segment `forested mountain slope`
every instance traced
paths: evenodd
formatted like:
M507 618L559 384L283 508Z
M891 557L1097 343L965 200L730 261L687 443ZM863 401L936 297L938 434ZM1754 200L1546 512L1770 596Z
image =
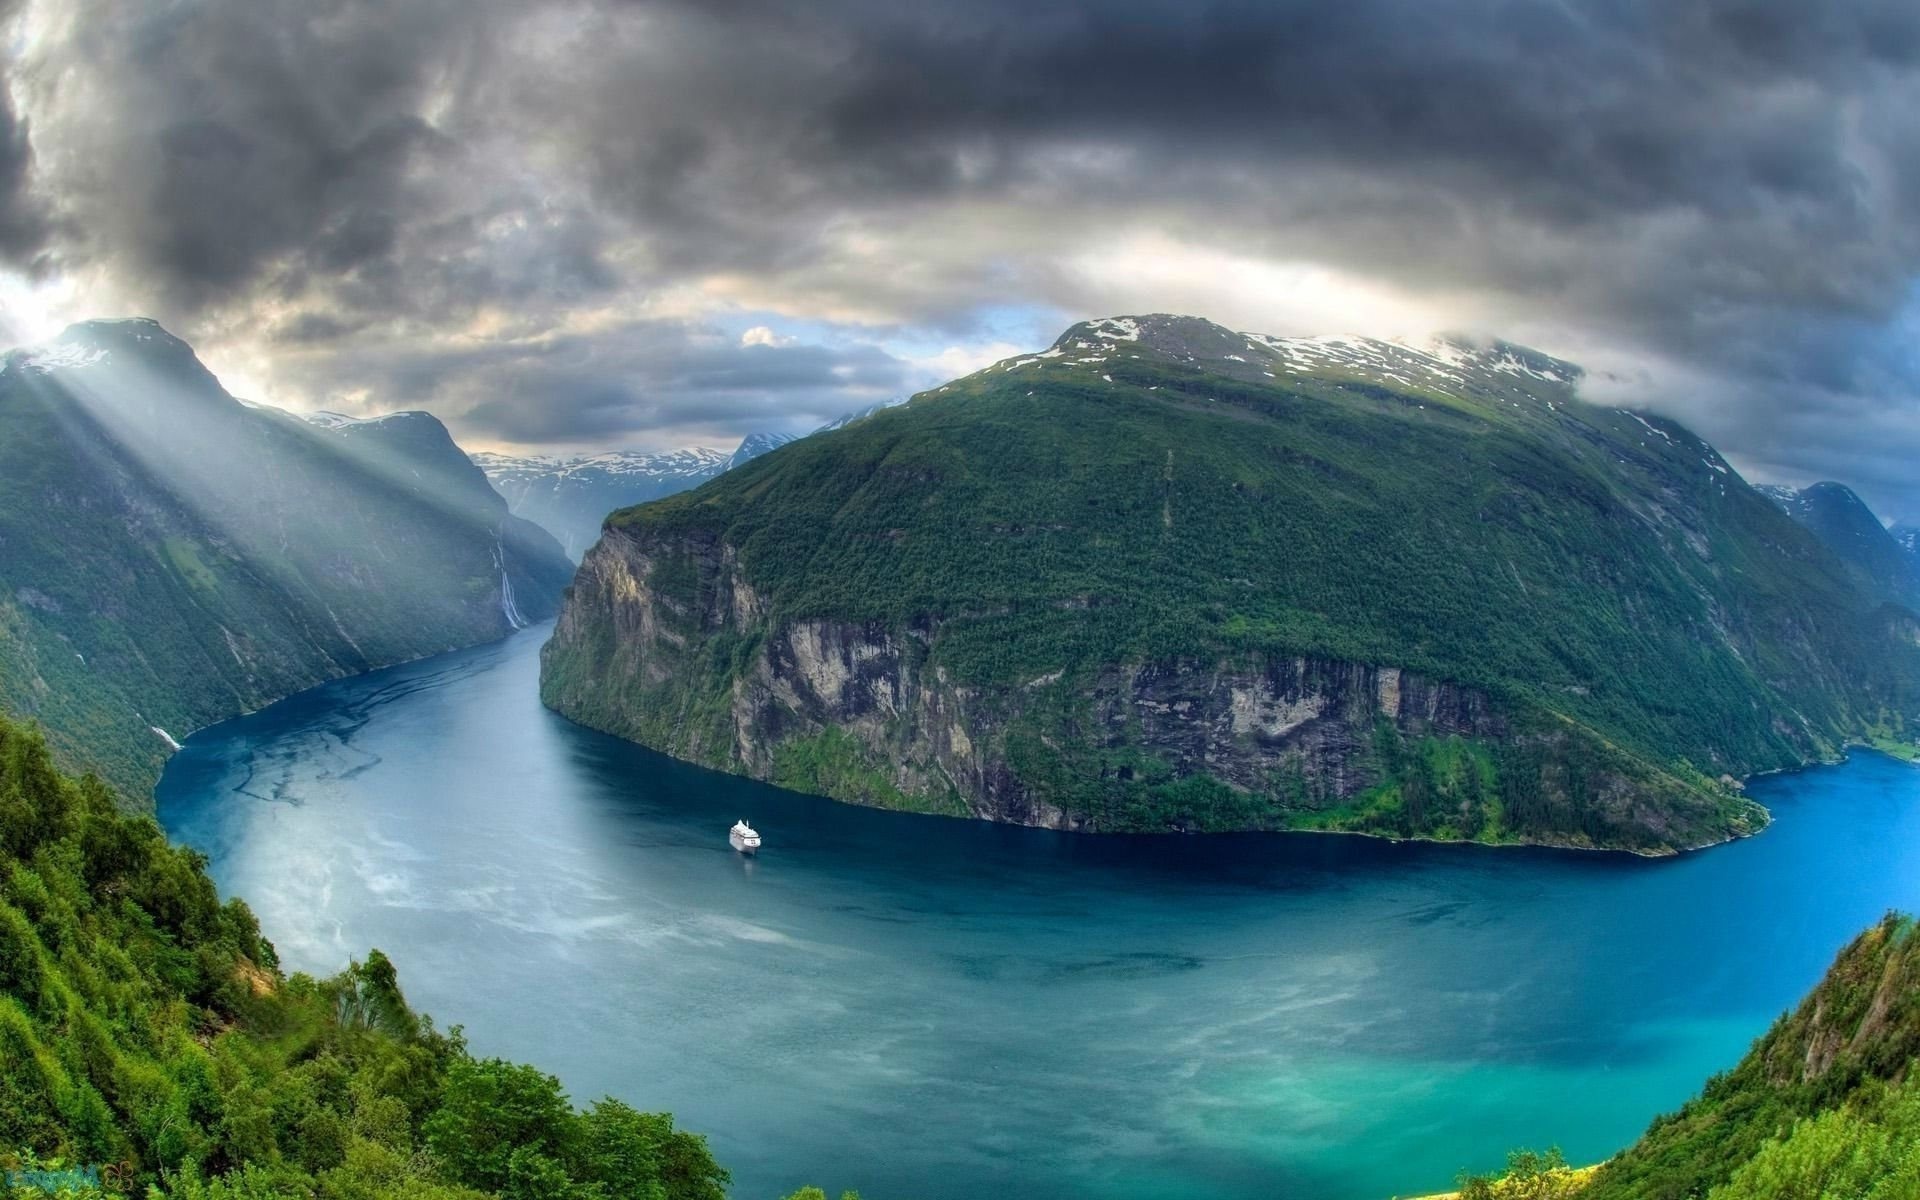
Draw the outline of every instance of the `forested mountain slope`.
M1866 592L1831 551L1738 477L1714 450L1673 422L1577 400L1578 368L1512 345L1266 338L1183 317L1150 316L1076 325L1044 352L1007 361L839 429L796 442L691 492L616 514L571 589L542 673L546 702L578 720L706 764L849 800L1069 828L1143 830L1297 827L1668 850L1748 832L1764 817L1720 779L1831 754L1853 738L1912 748L1920 625Z
M434 417L403 412L379 420L311 422L229 397L188 346L148 320L78 324L48 346L12 352L0 367L0 709L40 721L64 762L98 769L129 797L143 802L174 737L329 678L482 641L551 615L572 568L550 535L514 517Z

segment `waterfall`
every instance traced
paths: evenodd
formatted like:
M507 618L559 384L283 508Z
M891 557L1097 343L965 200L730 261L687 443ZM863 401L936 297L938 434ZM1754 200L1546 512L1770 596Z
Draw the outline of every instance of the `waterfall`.
M494 564L500 571L500 600L502 613L512 630L518 630L526 627L530 624L517 607L514 596L514 592L506 566L504 549L497 531L493 553Z
M512 583L503 567L501 577L502 594L501 601L503 613L511 628L516 630L526 627L529 623L519 611L515 603Z

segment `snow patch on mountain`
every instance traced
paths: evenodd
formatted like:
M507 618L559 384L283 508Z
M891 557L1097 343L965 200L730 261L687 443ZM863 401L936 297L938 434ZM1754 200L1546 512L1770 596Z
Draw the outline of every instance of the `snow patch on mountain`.
M18 360L26 370L42 375L63 370L78 370L108 362L111 354L106 348L90 345L77 341L59 341L44 346L22 351Z
M1542 403L1553 410L1584 375L1579 367L1518 345L1447 335L1417 342L1341 334L1286 336L1234 331L1200 318L1153 314L1142 316L1101 318L1072 326L1046 352L1015 357L988 368L999 373L1066 368L1110 368L1129 359L1157 357L1253 383L1303 378L1382 384L1415 396L1423 392L1460 400L1470 393L1505 404Z
M815 429L811 433L821 433L839 429L884 410L905 403L905 396L886 400L851 411Z
M794 436L782 433L756 432L745 437L733 453L727 458L723 469L729 471L795 440Z
M432 416L422 410L404 410L368 417L355 417L329 410L317 410L296 414L309 423L323 428L338 429L356 426L373 426L400 420Z
M1112 317L1088 322L1088 329L1094 336L1105 339L1124 341L1140 341L1141 332L1137 319L1125 317Z

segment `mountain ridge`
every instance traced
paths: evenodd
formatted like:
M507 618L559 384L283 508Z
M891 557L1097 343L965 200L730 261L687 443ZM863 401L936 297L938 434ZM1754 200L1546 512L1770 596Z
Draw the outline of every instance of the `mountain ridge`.
M512 512L545 528L559 540L568 555L577 559L598 539L602 521L609 512L691 488L794 440L784 433L758 432L747 435L731 452L697 445L659 451L615 450L589 454L554 456L475 452L469 456L508 503Z
M317 423L230 396L187 344L147 318L78 323L46 345L17 349L0 360L0 604L0 707L41 722L64 762L97 770L129 797L145 795L172 745L194 729L331 678L497 637L551 615L569 570L558 546L541 529L516 519L435 418L415 412L375 421Z
M1871 593L1915 612L1920 612L1920 559L1895 536L1857 494L1843 484L1825 480L1800 489L1775 484L1757 489L1809 530L1847 564Z
M764 430L747 434L731 452L700 446L679 447L661 451L616 450L574 455L515 455L481 451L469 455L507 500L512 511L540 524L561 541L569 556L582 556L598 538L606 514L693 487L799 439L796 435ZM812 432L816 433L838 428L902 401L887 401L848 412Z

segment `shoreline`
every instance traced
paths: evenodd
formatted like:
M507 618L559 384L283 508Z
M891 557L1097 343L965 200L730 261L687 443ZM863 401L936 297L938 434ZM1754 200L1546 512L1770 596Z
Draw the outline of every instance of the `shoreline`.
M1474 839L1447 839L1421 835L1406 836L1362 830L1296 829L1239 831L1317 834L1374 838L1394 843L1413 843L1477 846L1493 849L1526 848L1595 853L1617 853L1657 861L1710 850L1759 836L1772 828L1775 820L1771 809L1749 798L1767 817L1766 822L1750 832L1668 850L1648 850L1538 841L1493 842ZM1906 757L1869 742L1849 741L1843 752L1833 757L1810 759L1797 764L1748 773L1738 781L1742 793L1750 781L1775 776L1798 774L1815 768L1841 766L1852 758L1852 751L1866 751L1915 769L1920 769L1920 750L1916 750L1914 757ZM1209 836L1202 833L1173 836Z
M1136 831L1093 830L1017 821L1004 821L982 816L867 804L823 794L781 787L772 781L710 763L686 758L629 736L582 721L542 700L543 707L571 724L639 747L690 766L756 782L791 794L808 796L842 805L910 815L1050 831L1071 836L1180 838L1241 837L1248 835L1312 835L1365 838L1397 844L1420 843L1442 846L1471 846L1492 849L1530 849L1599 854L1624 854L1648 861L1661 861L1721 846L1761 834L1773 824L1771 811L1751 800L1767 819L1753 831L1686 846L1652 849L1541 841L1497 841L1398 834L1365 830L1265 827L1204 831L1176 830ZM1789 770L1831 763L1809 761Z

